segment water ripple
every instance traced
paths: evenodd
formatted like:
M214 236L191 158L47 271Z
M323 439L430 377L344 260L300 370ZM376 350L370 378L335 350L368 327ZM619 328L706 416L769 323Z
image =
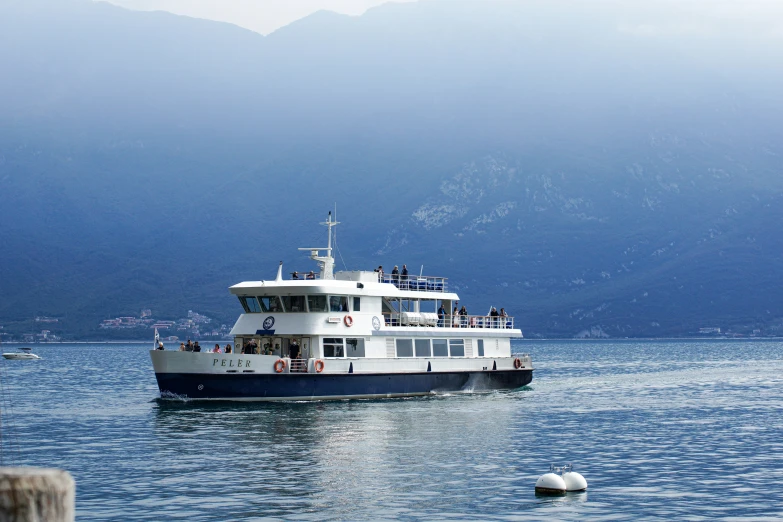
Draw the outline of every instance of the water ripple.
M774 519L783 517L783 492L775 486L783 480L783 362L778 342L526 342L515 346L518 352L531 352L537 370L532 385L520 391L404 399L268 404L205 404L159 400L145 345L65 345L40 347L43 362L6 361L2 367L6 398L13 397L12 411L3 411L3 456L14 455L18 464L63 467L76 476L78 520L400 520L539 520L696 519ZM535 497L532 484L553 463L573 462L589 481L589 492L561 497ZM9 444L20 440L18 452Z

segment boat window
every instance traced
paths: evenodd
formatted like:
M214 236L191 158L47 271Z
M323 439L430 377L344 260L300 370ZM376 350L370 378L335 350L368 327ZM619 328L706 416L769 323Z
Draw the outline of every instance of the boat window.
M329 296L329 312L348 312L348 301L346 296Z
M448 357L448 345L446 339L433 339L432 341L433 357Z
M324 338L323 343L323 352L325 358L332 357L344 357L344 353L343 338Z
M354 297L353 300L353 311L356 312L360 311L360 297Z
M450 339L450 355L453 357L464 357L465 353L464 346L464 339Z
M239 299L246 313L260 313L261 311L259 304L256 297L248 296L240 296Z
M276 296L262 296L258 298L258 299L264 312L282 312L283 310L279 298Z
M282 301L286 312L305 312L305 296L283 296Z
M365 357L365 346L363 338L346 338L347 357Z
M430 344L430 339L415 339L415 353L416 357L431 357Z
M483 358L485 354L484 349L484 343L483 339L479 339L477 342L478 346L478 356Z
M413 341L410 339L396 339L396 347L397 357L413 357Z
M327 312L327 300L325 295L309 295L307 298L310 312Z

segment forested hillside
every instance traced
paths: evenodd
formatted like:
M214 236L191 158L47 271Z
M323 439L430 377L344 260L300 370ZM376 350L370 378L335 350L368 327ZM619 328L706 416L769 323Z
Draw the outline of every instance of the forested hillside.
M265 37L234 26L162 13L141 13L87 0L26 0L0 3L0 322L6 334L28 331L36 314L60 318L56 328L75 337L101 336L100 320L152 308L156 317L175 318L192 309L230 323L240 309L225 289L240 280L274 277L278 260L299 271L313 268L296 248L324 243L324 229L316 224L338 204L338 269L401 265L448 278L472 313L504 305L529 336L690 336L706 325L742 333L782 333L783 226L783 45L772 21L701 16L694 30L692 5L658 2L640 8L606 2L425 2L383 5L358 18L320 12Z

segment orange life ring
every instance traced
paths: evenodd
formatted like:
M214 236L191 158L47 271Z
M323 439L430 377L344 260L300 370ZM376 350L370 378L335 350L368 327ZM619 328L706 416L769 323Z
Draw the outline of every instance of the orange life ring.
M350 315L346 315L344 318L344 323L347 327L351 327L353 324L353 320L351 316Z
M324 369L325 365L323 360L317 359L314 363L314 367L317 373L321 373Z
M520 359L521 358L515 358L514 361L514 368L517 369L521 368L522 367L522 363Z
M278 359L274 364L274 368L276 373L280 373L284 370L286 366L286 362L282 359Z

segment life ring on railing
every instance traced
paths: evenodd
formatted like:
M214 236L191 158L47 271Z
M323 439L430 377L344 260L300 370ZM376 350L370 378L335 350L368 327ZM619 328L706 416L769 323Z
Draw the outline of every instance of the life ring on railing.
M284 370L286 366L286 362L282 359L278 359L274 364L274 369L276 373L280 373Z
M324 369L325 365L323 360L318 359L314 362L314 366L316 373L321 373Z
M522 361L518 357L514 359L514 368L517 369L521 368L522 366Z
M351 316L350 315L346 315L344 318L344 322L345 326L350 327L353 325L353 320Z

